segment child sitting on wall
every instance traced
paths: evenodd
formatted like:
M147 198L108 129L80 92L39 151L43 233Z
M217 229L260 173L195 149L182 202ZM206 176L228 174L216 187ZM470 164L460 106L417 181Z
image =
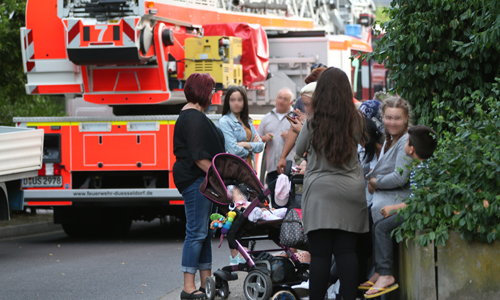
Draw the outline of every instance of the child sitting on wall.
M381 209L381 213L384 217L384 219L373 224L374 250L374 257L376 266L392 267L393 260L392 255L393 244L390 233L404 221L401 216L397 222L398 214L398 210L406 208L405 202L394 205L386 205ZM425 160L431 157L437 146L437 134L430 127L423 125L416 125L408 129L408 139L405 148L406 155L421 162L416 168L426 167ZM395 278L391 275L380 275L376 272L369 280L360 286L361 289L369 289L365 294L365 298L374 298L394 290L399 286L395 282ZM414 180L415 168L410 174L410 184L411 192L410 197L413 197L413 191L418 188ZM371 284L373 287L368 288Z

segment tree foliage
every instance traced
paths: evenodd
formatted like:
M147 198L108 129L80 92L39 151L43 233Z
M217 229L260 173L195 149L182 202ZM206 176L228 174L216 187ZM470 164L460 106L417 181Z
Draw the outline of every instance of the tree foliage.
M380 26L386 31L374 52L367 57L386 62L386 66L392 70L391 79L396 83L393 91L409 101L415 108L414 114L419 117L419 123L434 123L434 118L446 112L440 110L434 110L431 105L433 98L456 111L464 111L468 110L458 100L470 95L477 89L485 94L491 92L495 77L500 77L500 42L500 0L473 0L467 1L445 0L424 0L420 1L394 0L388 10L391 19Z
M64 115L64 108L59 101L54 101L51 97L26 95L25 87L26 81L26 76L23 72L22 58L21 53L20 28L24 26L26 1L5 0L0 5L0 60L1 64L0 73L0 125L12 125L12 117L17 116L57 116Z
M500 130L500 93L496 83L492 91L493 96L486 97L479 91L474 92L472 96L459 100L460 105L472 109L472 115L462 111L457 112L435 99L432 104L433 109L445 112L448 118L438 117L435 122L441 123L445 122L456 130L452 131L443 131L436 154L428 164L428 168L417 168L415 179L422 188L414 190L414 196L405 200L407 208L401 211L404 221L403 225L395 231L396 240L400 241L404 238L412 238L418 230L424 233L419 236L420 244L425 245L432 240L438 245L444 245L449 235L449 230L460 231L463 239L491 242L500 238Z
M388 15L387 10L386 8L381 6L377 6L375 14L376 16L376 20L381 21L379 22L384 23L390 20L389 13Z
M415 237L417 232L421 233L417 240L424 246L431 241L443 246L449 235L449 230L458 230L464 238L490 242L500 238L500 150L500 117L500 100L497 79L500 75L500 0L471 0L467 1L445 0L393 0L387 11L391 19L381 25L385 33L373 53L364 58L385 61L387 67L392 70L391 78L394 83L392 92L400 95L413 105L417 123L429 125L436 129L440 137L437 151L426 168L418 168L415 179L421 188L414 191L414 197L406 199L407 208L399 212L405 219L401 227L393 232L397 240Z

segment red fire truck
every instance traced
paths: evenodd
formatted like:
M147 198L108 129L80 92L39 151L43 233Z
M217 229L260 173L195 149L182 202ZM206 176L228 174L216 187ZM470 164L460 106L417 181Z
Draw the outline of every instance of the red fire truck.
M191 73L209 73L216 79L218 92L214 95L213 104L220 104L223 93L229 85L243 85L248 88L254 114L270 108L273 103L275 87L285 85L299 89L312 64L319 62L343 68L350 77L357 72L363 76L363 89L370 91L371 83L365 67L355 69L348 57L358 51L372 51L369 42L339 34L344 21L337 11L356 12L351 8L332 6L329 2L300 0L267 2L242 2L238 0L166 0L154 1L133 0L27 0L26 27L21 29L23 63L28 80L26 87L27 94L48 94L65 95L69 107L80 101L107 110L91 109L81 116L72 110L67 117L13 118L18 127L32 127L44 130L44 147L43 166L37 176L23 179L25 205L33 207L54 207L54 223L60 223L68 235L92 234L105 231L127 233L133 220L150 220L168 215L182 218L184 214L183 201L174 184L171 171L175 160L172 141L176 115L184 104L183 84ZM313 39L318 47L304 50ZM210 118L216 123L221 115L211 114ZM269 69L274 76L268 76Z

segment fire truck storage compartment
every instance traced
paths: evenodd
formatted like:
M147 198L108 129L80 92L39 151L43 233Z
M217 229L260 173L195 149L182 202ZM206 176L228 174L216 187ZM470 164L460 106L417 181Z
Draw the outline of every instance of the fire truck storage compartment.
M107 134L103 133L90 133L83 135L83 140L84 150L83 156L84 166L97 166L101 168L103 166L127 166L139 168L143 166L156 166L156 135L152 133Z
M130 91L134 92L143 91L157 91L162 89L160 76L157 69L151 66L136 66L133 68L122 68L100 67L93 67L89 68L89 75L88 79L92 82L92 92L125 92Z
M139 55L136 47L116 47L112 49L106 48L101 49L97 48L67 49L68 55L69 60L76 65L106 64L131 64L140 63L141 59Z
M61 134L44 134L43 160L43 163L61 163Z

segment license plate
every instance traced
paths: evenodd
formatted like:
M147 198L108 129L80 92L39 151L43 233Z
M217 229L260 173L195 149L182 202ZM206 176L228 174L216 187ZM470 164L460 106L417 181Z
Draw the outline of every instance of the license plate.
M62 176L37 176L39 177L35 177L25 178L23 180L23 187L62 187Z

